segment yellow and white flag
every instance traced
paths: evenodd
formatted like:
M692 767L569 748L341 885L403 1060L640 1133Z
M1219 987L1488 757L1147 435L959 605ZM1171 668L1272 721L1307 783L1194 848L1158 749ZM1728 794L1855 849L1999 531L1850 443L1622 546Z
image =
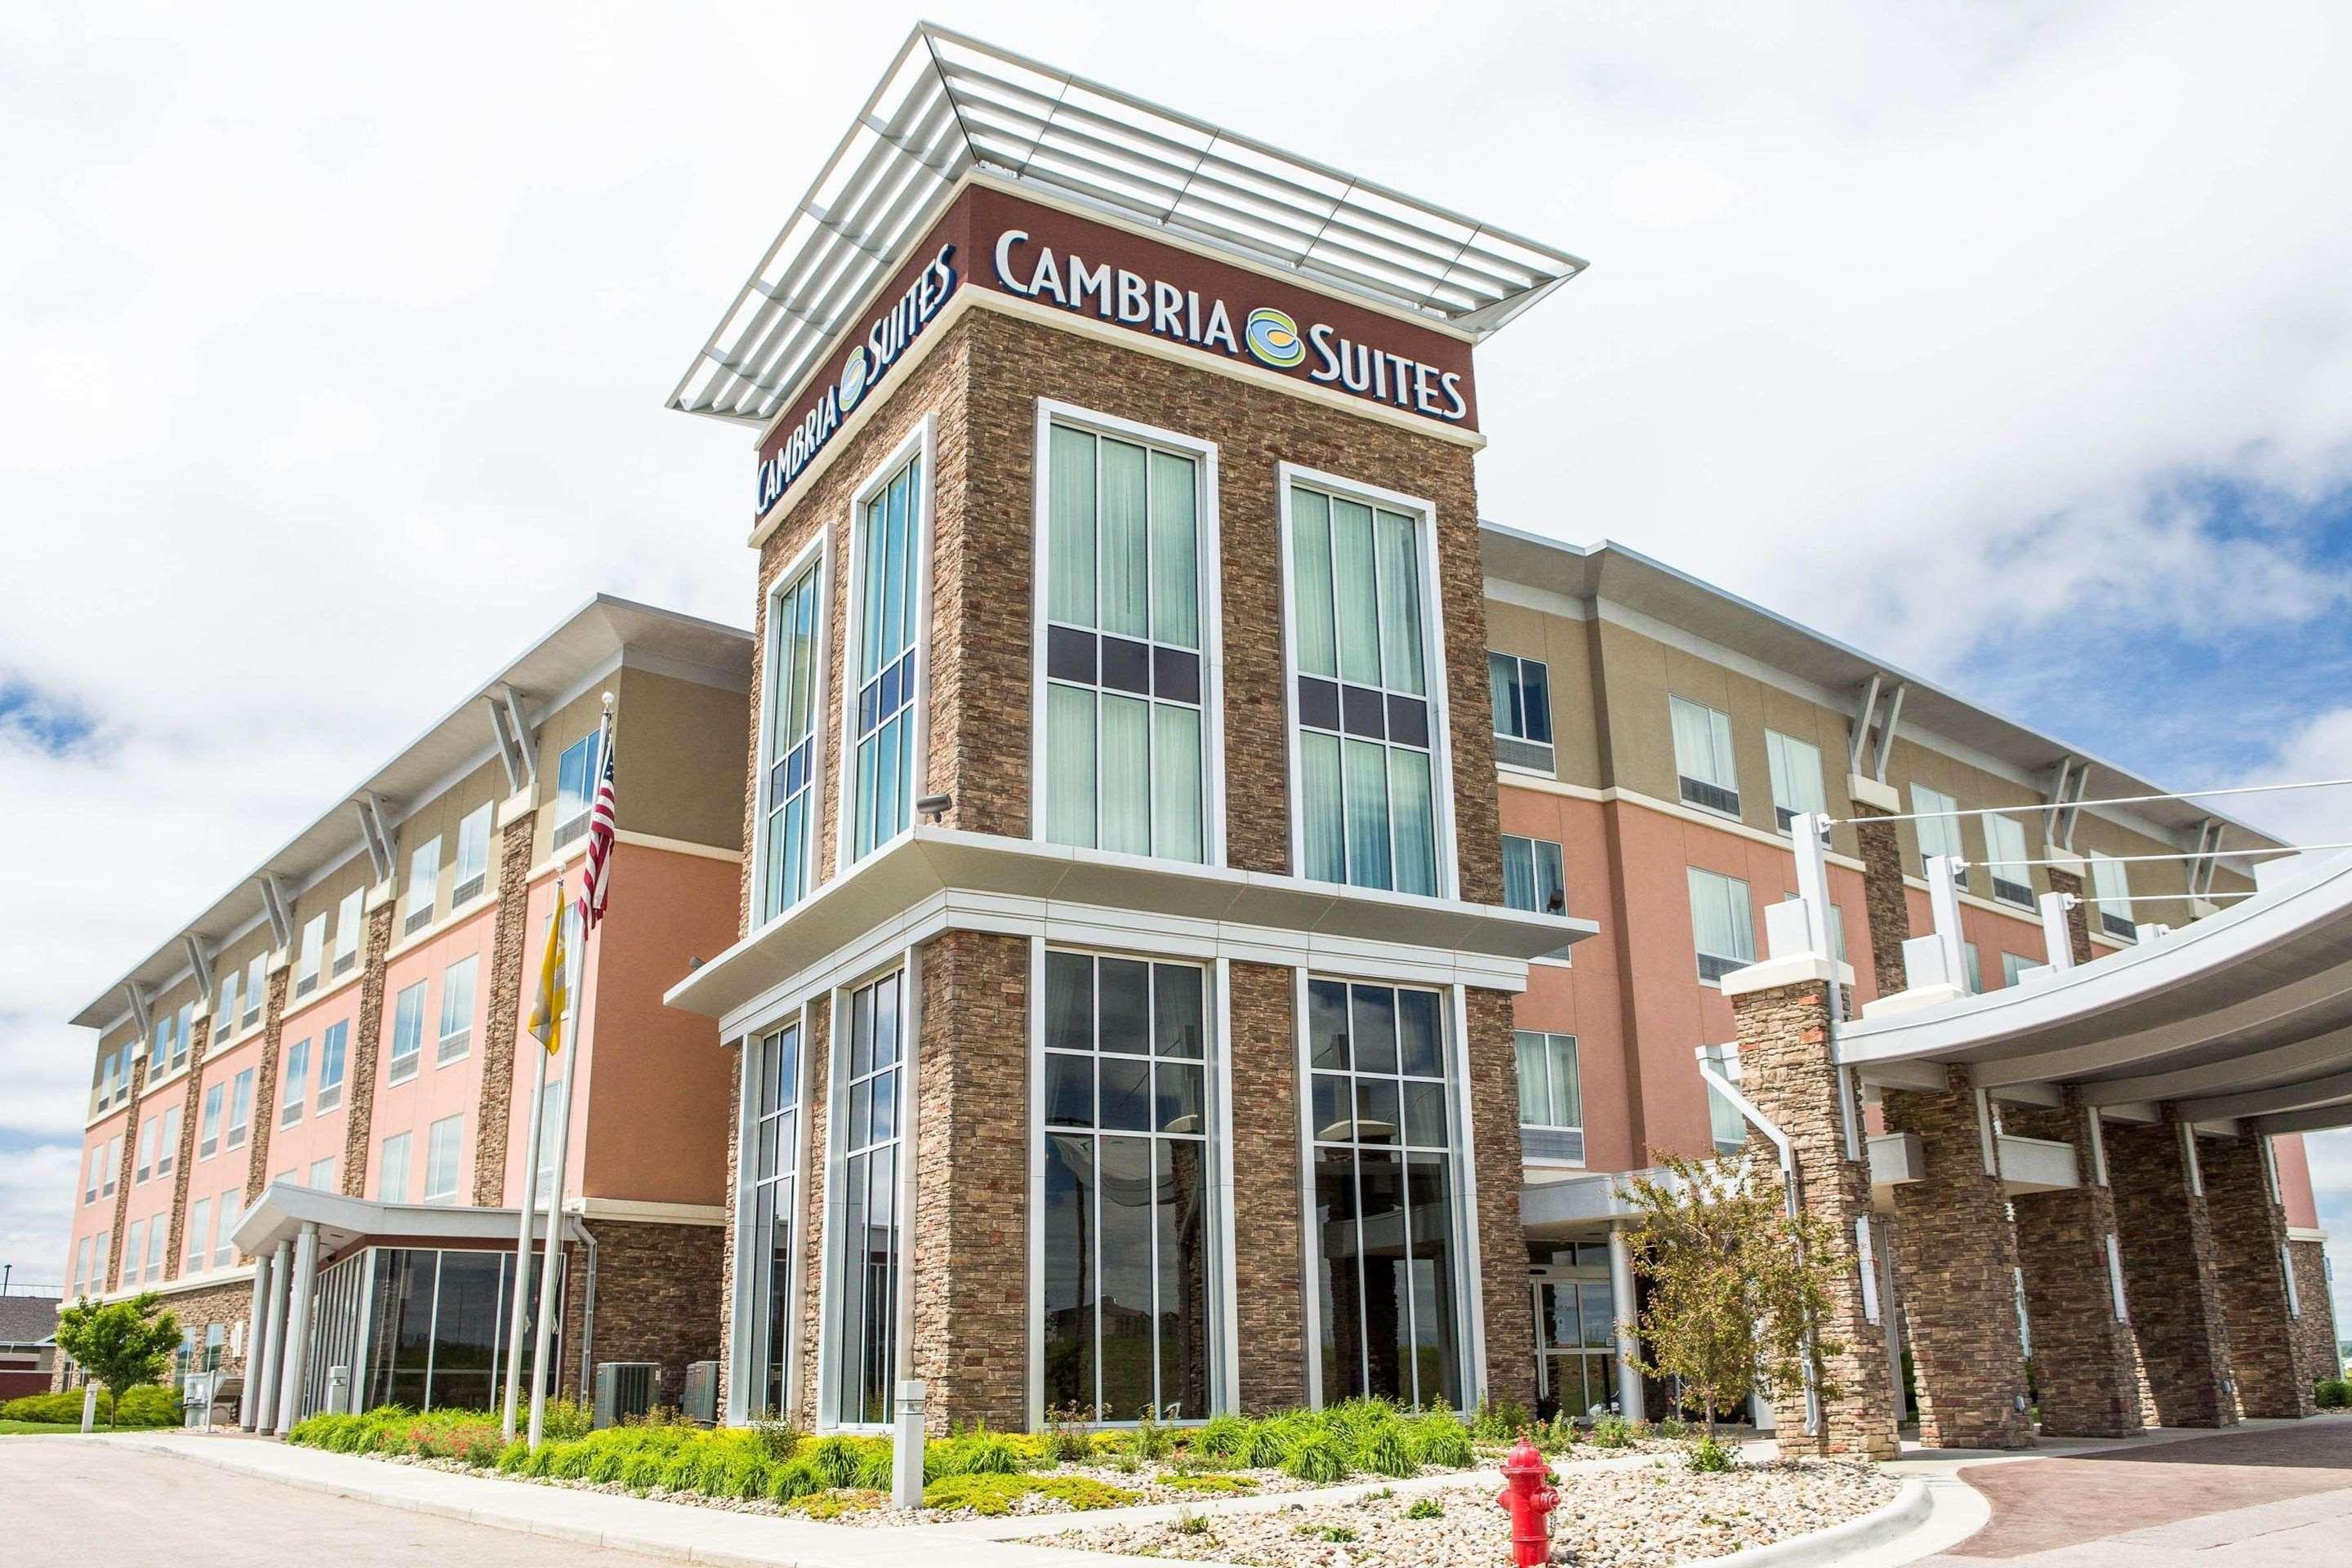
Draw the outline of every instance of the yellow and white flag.
M559 882L535 998L528 1026L530 1034L542 1043L551 1057L562 1048L564 1018L569 1004L564 910L562 886Z

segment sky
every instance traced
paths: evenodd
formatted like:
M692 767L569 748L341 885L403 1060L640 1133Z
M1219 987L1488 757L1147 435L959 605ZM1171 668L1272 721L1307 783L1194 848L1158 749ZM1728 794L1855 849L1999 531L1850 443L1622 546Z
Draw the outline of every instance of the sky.
M1543 4L992 5L940 1L934 19L1575 251L1593 266L1480 350L1481 502L1489 518L1572 540L1619 539L2179 787L2352 774L2352 190L2340 167L2352 136L2352 19L2320 4ZM93 1039L63 1021L515 651L600 588L742 625L752 612L748 434L660 406L917 16L896 6L520 5L80 8L13 0L0 9L0 1260L37 1283L58 1280ZM2239 801L2240 815L2306 842L2352 838L2352 790ZM2352 1247L2352 1133L2313 1142L2326 1222ZM2351 1266L2339 1270L2338 1321L2352 1326Z

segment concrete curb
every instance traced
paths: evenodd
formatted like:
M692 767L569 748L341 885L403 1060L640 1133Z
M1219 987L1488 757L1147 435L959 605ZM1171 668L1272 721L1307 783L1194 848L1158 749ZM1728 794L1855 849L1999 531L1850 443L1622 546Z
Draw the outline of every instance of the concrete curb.
M1955 1546L1983 1527L1991 1512L1983 1497L1957 1478L1914 1478L1906 1479L1895 1500L1876 1510L1812 1533L1695 1562L1717 1568L1894 1568Z

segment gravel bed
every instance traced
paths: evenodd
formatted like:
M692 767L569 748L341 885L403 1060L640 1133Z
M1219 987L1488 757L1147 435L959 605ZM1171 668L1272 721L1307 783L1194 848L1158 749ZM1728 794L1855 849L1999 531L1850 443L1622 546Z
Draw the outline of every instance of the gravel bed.
M1899 1492L1900 1481L1869 1466L1829 1461L1772 1461L1711 1474L1694 1473L1674 1460L1635 1468L1564 1476L1560 1506L1552 1517L1555 1561L1591 1568L1664 1568L1817 1531L1885 1505ZM1411 1497L1373 1495L1347 1503L1300 1502L1272 1512L1204 1514L1192 1524L1103 1525L1034 1539L1044 1543L1082 1550L1285 1568L1487 1568L1509 1558L1507 1518L1495 1501L1497 1487L1491 1473L1470 1484ZM1408 1510L1437 1504L1434 1517L1408 1518Z

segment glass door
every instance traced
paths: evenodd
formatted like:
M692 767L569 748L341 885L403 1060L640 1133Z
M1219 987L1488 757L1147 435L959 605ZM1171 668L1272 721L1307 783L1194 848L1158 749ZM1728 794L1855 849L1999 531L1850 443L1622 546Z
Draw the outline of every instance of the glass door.
M1548 1409L1580 1418L1617 1409L1613 1296L1606 1269L1555 1268L1543 1270L1534 1284L1539 1398Z

